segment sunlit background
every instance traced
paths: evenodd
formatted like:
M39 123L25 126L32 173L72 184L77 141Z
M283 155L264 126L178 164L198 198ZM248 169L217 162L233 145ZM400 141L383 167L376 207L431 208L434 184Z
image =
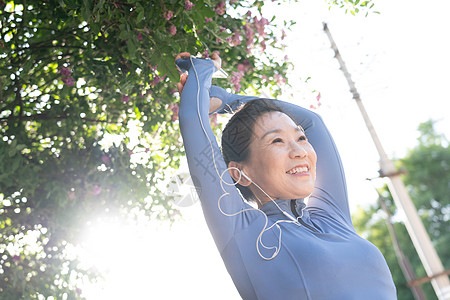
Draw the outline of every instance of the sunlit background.
M301 1L297 3L265 4L263 15L268 19L274 13L280 22L285 18L298 21L292 31L288 33L286 54L296 69L289 75L292 88L281 98L307 107L313 105L324 118L330 129L340 150L346 171L352 212L358 205L365 206L376 201L377 197L374 187L382 184L382 180L376 180L372 183L365 179L378 177L378 156L342 73L322 27L322 22L327 22L336 43L356 84L362 99L386 151L391 158L403 157L416 143L418 125L430 119L436 120L436 130L450 138L450 109L448 88L450 64L449 19L450 4L445 1L436 1L432 5L423 1L397 1L377 0L375 8L380 14L353 16L337 8L329 9L325 1ZM240 299L216 249L202 216L200 205L196 205L180 208L183 218L175 224L139 222L119 218L97 219L85 233L84 247L78 250L85 264L94 266L104 273L104 281L87 285L81 291L90 300L109 299ZM319 107L317 100L319 91L321 96Z

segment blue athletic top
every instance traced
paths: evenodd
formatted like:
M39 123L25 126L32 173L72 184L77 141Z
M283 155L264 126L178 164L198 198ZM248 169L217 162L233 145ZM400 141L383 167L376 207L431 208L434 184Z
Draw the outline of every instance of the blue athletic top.
M355 233L349 210L345 178L341 161L333 139L319 115L306 109L283 101L272 100L291 115L304 130L318 157L315 188L306 205L303 199L275 199L278 206L293 217L300 216L298 224L290 223L279 223L263 233L261 241L268 249L257 243L262 230L281 220L290 220L271 200L257 210L244 201L235 186L221 183L220 175L227 184L233 183L210 125L208 115L211 96L222 99L222 105L215 113L226 113L235 110L240 104L257 98L230 94L219 87L211 86L211 79L215 69L211 60L194 59L183 61L190 73L181 95L179 114L180 127L191 176L199 196L206 221L229 273L242 298L279 300L300 299L385 300L396 299L396 290L387 264L380 251L372 244ZM272 259L264 259L272 256L280 240L281 231L281 246L277 255ZM269 224L265 228L266 214Z

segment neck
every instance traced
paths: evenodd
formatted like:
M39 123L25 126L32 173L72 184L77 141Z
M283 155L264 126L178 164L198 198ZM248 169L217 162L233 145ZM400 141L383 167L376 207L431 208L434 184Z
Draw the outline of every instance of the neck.
M271 201L278 199L279 198L271 197L264 193L260 193L259 195L255 193L254 194L254 195L257 201L258 208L260 208L265 204Z

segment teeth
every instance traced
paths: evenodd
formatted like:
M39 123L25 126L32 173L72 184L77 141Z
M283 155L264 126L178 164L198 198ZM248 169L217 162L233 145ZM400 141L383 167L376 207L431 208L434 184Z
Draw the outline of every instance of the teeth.
M288 171L287 173L290 174L303 173L308 171L308 168L306 167L296 167L298 168L294 168Z

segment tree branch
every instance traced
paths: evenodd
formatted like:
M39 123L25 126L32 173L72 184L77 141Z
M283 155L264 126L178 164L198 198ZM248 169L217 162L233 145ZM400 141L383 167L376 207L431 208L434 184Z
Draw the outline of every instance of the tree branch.
M8 117L4 118L0 118L0 122L7 121L15 120L18 119L22 122L23 121L36 121L40 120L44 121L55 120L62 120L70 118L72 116L67 115L51 116L45 113L43 114L39 114L28 116L15 116L11 115ZM87 118L80 118L80 120L83 120L88 122L97 123L101 123L116 124L119 122L114 122L106 120L102 120Z

